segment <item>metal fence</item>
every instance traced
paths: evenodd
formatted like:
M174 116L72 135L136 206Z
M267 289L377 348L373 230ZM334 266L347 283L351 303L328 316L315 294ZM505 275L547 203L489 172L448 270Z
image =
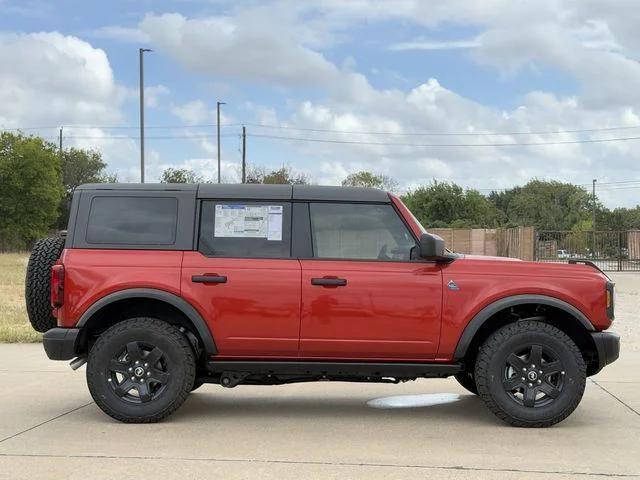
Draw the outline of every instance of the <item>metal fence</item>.
M543 262L566 262L572 259L587 259L593 262L600 268L607 271L640 271L640 230L626 231L537 231L535 241L535 260Z

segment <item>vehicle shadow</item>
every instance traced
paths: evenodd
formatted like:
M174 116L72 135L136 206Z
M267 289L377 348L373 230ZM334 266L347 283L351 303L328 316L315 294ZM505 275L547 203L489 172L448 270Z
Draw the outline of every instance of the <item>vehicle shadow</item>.
M293 418L310 419L380 418L424 421L426 417L443 421L454 420L494 426L500 423L486 408L482 401L476 395L466 394L459 395L446 393L418 395L397 395L379 398L327 395L315 397L283 396L270 397L261 395L233 396L224 396L225 391L215 390L192 393L180 410L173 415L171 421L181 422L220 416L227 421L235 419L239 420L251 417L289 420Z

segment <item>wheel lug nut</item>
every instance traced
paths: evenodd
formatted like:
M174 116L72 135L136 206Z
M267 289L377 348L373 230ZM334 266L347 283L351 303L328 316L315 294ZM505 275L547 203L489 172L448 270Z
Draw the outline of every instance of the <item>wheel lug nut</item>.
M529 383L528 386L531 387L534 385L531 383Z
M127 370L130 372L134 371L133 370L131 367Z
M112 382L112 379L110 378L109 377L107 381L109 382Z
M535 368L535 365L533 364L532 363L531 368Z
M144 383L145 381L143 377L142 379L141 377L140 382Z
M561 374L564 375L565 375L565 371L561 371Z
M522 371L525 371L528 370L524 367L523 366Z
M525 381L525 377L521 377L521 380L524 381Z
M137 361L136 359L135 364L138 365L139 363L138 359Z
M146 363L145 362L144 367L148 367L149 365L150 364Z
M135 377L132 376L131 379L131 381L135 381Z
M539 370L539 374L543 374L543 371L541 370Z
M151 374L151 372L147 372L147 376L150 376Z
M537 383L540 384L542 383L541 380L538 380Z

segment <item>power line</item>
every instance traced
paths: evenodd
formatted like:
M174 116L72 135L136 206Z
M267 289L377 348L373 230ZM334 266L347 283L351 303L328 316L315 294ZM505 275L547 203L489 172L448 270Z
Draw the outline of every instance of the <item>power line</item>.
M244 125L268 129L275 129L329 133L360 135L414 136L512 136L535 135L548 135L613 131L623 130L638 129L640 125L619 126L583 129L569 129L534 131L527 132L519 131L474 132L464 131L433 131L411 132L373 131L362 131L298 127L290 125L281 125L243 122L245 123L234 123L220 124L220 128L231 127L240 127ZM210 122L209 124L151 125L145 127L145 129L178 129L201 128L213 128L218 125ZM127 129L138 129L139 125L97 125L65 124L66 127L73 128ZM59 129L59 125L53 126L38 126L22 127L0 128L0 130L10 131L33 130Z
M608 127L585 129L577 129L546 131L538 131L524 132L520 131L504 132L439 132L435 131L423 132L401 132L379 131L354 131L331 129L308 128L280 125L259 124L253 123L246 123L246 125L264 128L289 130L332 133L351 134L401 136L494 136L509 135L513 136L522 135L544 135L574 133L582 133L608 131L635 129L640 128L640 125Z
M513 143L449 143L429 144L386 142L378 142L347 140L308 138L258 134L247 134L252 137L282 140L324 143L341 144L365 145L378 146L392 146L422 148L420 147L501 147L524 146L535 146L594 143L603 143L619 141L627 141L640 140L640 136L603 139L589 139L575 140Z
M127 136L123 135L117 136L95 136L73 135L65 135L64 138L67 139L99 140L139 140L140 136ZM145 136L145 140L154 139L191 139L216 138L215 134L202 134L198 135L173 135ZM238 134L221 134L220 137L237 137Z
M116 129L138 129L139 125L103 125L69 124L64 124L64 127L68 128L89 129L103 129L107 130ZM145 130L150 129L179 129L202 128L214 128L218 125L214 124L203 124L157 125L145 125ZM0 131L18 131L35 130L60 129L60 124L55 126L44 126L22 127L14 127L8 128L0 127ZM220 128L231 127L239 127L243 125L242 123L229 123L227 124L220 124Z

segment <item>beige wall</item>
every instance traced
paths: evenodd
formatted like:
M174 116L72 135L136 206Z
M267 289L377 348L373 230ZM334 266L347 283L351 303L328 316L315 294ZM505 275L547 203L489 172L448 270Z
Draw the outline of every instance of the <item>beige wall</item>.
M429 229L429 232L439 235L444 239L447 247L456 252L477 255L502 256L530 260L534 260L534 227L517 227L506 229L463 229L441 228Z

